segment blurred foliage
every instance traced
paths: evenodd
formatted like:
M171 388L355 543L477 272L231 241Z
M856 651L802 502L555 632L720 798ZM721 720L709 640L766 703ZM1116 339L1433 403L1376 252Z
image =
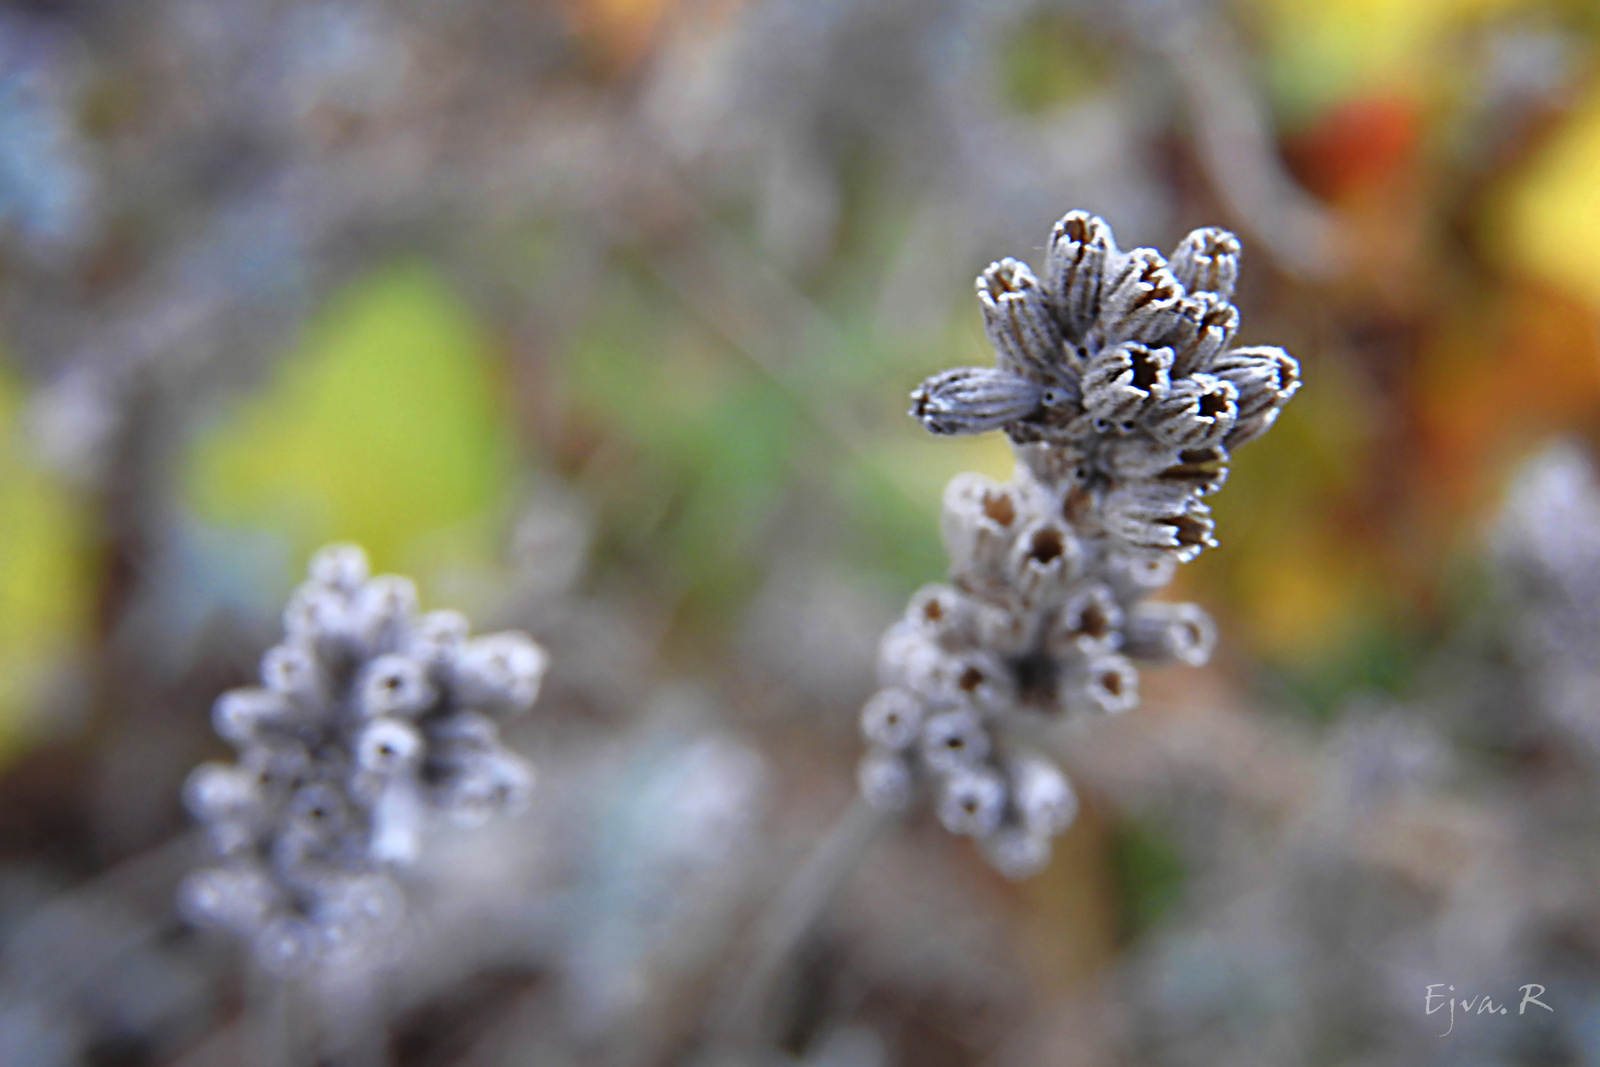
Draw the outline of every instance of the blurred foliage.
M1154 823L1127 818L1118 824L1111 843L1111 854L1121 908L1118 918L1118 934L1121 941L1130 942L1152 928L1171 907L1181 898L1188 873L1180 850L1168 831Z
M30 719L51 696L93 623L98 573L95 563L93 514L74 491L36 462L28 452L21 417L24 392L15 377L0 370L0 760L11 755Z
M492 560L514 467L500 380L489 341L471 313L436 274L413 265L389 268L335 296L267 386L220 420L196 442L189 464L186 487L195 512L210 522L271 530L293 546L297 560L331 540L351 540L366 546L377 568L427 574L447 560L454 568Z

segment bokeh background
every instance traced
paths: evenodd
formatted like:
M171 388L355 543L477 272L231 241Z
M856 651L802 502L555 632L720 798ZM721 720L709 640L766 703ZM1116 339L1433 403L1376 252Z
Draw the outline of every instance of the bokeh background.
M937 502L956 471L1010 474L1002 440L933 440L904 415L908 390L934 369L988 360L970 279L1003 254L1038 260L1052 220L1075 206L1105 215L1123 244L1170 246L1193 225L1224 224L1244 240L1243 340L1288 346L1308 381L1272 435L1243 451L1215 504L1222 546L1184 569L1177 592L1214 612L1224 637L1212 667L1149 673L1145 707L1059 739L1086 806L1044 875L1013 886L930 822L899 825L859 855L784 967L742 1062L847 1067L965 1064L1600 1064L1600 497L1588 458L1600 438L1600 12L1591 0L158 0L30 0L0 9L0 1063L17 1066L256 1063L271 1014L239 951L176 920L170 891L196 855L177 794L190 766L227 753L207 720L215 695L247 680L312 549L345 538L421 584L424 602L534 633L554 657L545 696L510 738L543 772L531 812L496 829L441 835L407 887L414 904L396 963L363 1001L395 1064L687 1064L721 1062L728 1001L758 952L767 910L849 803L876 638L914 588L943 574ZM1433 983L1513 1006L1505 1016L1426 1014ZM375 1062L372 1041L324 1050L327 1062ZM1526 982L1554 1010L1515 1012Z

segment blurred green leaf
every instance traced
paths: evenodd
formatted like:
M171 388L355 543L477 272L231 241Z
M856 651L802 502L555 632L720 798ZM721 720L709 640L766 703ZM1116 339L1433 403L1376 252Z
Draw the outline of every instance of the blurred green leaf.
M446 556L452 564L492 558L493 523L513 472L513 453L488 342L459 298L430 270L410 265L393 267L354 285L334 299L308 330L299 350L284 360L273 382L205 434L192 454L187 481L188 494L199 515L215 523L267 528L287 538L303 554L330 540L353 540L367 547L378 567L422 572Z

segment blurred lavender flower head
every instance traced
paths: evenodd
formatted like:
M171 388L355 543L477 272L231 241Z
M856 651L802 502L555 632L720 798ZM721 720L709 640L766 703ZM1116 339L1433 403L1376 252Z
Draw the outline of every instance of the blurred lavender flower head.
M1051 761L1012 740L1068 715L1123 712L1139 702L1136 661L1204 664L1216 640L1215 626L1198 605L1147 602L1148 595L1169 582L1176 568L1216 542L1206 497L1224 484L1231 450L1266 433L1299 386L1299 364L1280 348L1232 348L1240 317L1231 302L1241 250L1232 233L1208 227L1187 235L1169 260L1153 249L1119 250L1104 220L1073 211L1054 227L1042 278L1014 258L993 263L976 284L997 366L946 371L927 380L913 393L911 414L937 435L1005 430L1020 463L1007 485L967 473L951 481L944 499L943 534L951 562L950 582L921 589L880 645L878 691L863 711L862 728L871 746L858 775L866 800L884 809L908 806L920 786L930 786L939 819L950 832L975 836L999 871L1020 878L1041 868L1077 810L1071 785Z
M191 875L180 888L180 908L195 922L229 930L250 940L257 959L270 971L287 974L364 951L399 919L404 899L390 872L417 858L424 821L434 813L469 826L520 806L533 785L532 769L499 740L499 723L532 707L548 660L544 651L525 635L514 631L469 638L469 620L453 610L419 613L414 585L398 575L369 577L366 556L354 545L332 545L318 552L284 613L285 641L263 655L260 687L231 690L216 701L214 727L239 752L236 764L204 763L192 773L185 787L185 804L205 829L220 862Z

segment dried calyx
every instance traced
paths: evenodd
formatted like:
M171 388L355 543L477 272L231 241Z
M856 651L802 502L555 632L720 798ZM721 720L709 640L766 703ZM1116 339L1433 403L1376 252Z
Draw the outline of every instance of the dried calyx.
M227 929L247 939L257 959L272 972L290 975L334 959L369 951L400 917L404 897L390 874L415 858L430 813L468 826L521 805L533 783L531 767L499 742L499 723L528 709L536 699L546 664L545 651L520 632L470 637L467 618L454 611L418 612L415 587L398 576L368 577L366 557L355 545L333 545L312 559L309 580L296 590L284 615L285 641L262 656L260 687L232 690L217 700L212 717L218 733L238 751L237 763L205 763L191 774L184 793L188 808L206 830L218 862L191 875L180 889L180 907L193 921Z
M1105 221L1076 211L1056 223L1041 277L1015 258L995 262L977 279L977 294L997 362L993 368L959 368L931 377L913 393L912 415L936 435L1005 431L1018 458L1017 475L1005 485L971 474L958 476L945 492L943 530L951 563L950 582L920 590L879 647L880 690L862 714L869 750L859 773L864 795L881 808L903 808L926 791L946 829L978 838L995 867L1017 878L1038 870L1075 809L1070 785L1055 765L1014 738L1070 715L1123 712L1139 702L1136 662L1204 664L1217 637L1212 622L1199 606L1146 601L1184 563L1216 543L1206 496L1223 486L1232 450L1264 433L1299 387L1298 363L1279 347L1232 348L1240 317L1230 301L1238 276L1240 247L1231 233L1210 227L1187 235L1169 260L1153 249L1119 250Z

